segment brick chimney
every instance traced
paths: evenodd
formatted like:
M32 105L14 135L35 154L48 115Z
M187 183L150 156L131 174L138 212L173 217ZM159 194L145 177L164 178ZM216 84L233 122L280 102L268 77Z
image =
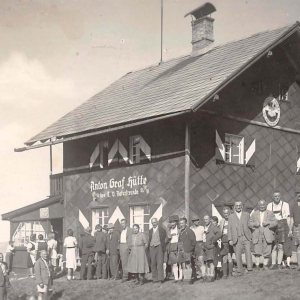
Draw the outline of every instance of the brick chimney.
M207 50L212 45L214 41L213 34L213 25L214 19L210 17L210 14L216 11L216 8L210 3L205 3L205 4L192 11L184 16L192 15L193 20L192 21L192 56L196 56L201 54Z

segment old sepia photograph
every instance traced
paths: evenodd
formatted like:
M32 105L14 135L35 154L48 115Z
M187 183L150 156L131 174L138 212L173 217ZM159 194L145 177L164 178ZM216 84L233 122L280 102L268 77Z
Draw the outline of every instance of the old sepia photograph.
M197 300L298 300L300 296L300 0L0 0L0 300Z

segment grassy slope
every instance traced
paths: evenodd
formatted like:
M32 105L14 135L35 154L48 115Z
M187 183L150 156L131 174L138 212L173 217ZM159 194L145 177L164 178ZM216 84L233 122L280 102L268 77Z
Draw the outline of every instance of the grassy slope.
M300 299L300 272L293 270L278 270L274 271L255 273L241 277L227 280L219 280L213 283L196 283L190 286L168 282L160 286L149 283L142 286L135 286L131 281L123 284L119 281L97 280L89 281L77 281L67 282L66 278L61 278L54 281L54 294L51 299L56 299L73 300L77 299L84 300L99 299L103 300L122 299L148 300L167 299L189 299L187 300L201 299L244 300L249 300L268 299L277 300ZM16 296L25 293L28 295L35 294L35 284L33 279L25 279L23 280L12 280L13 291Z

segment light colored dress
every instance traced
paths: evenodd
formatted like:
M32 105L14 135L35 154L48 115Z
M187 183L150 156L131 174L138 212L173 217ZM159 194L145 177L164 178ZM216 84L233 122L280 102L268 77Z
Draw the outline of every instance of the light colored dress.
M64 247L66 247L66 268L76 270L77 265L76 256L76 252L77 242L76 238L72 236L69 236L65 238L64 243Z
M47 242L48 246L48 248L50 256L52 266L57 266L57 241L53 239L52 239Z
M148 239L147 237L144 233L140 232L137 234L132 234L131 252L130 253L128 260L128 272L133 273L141 273L139 274L147 273L149 272L149 268L146 254L145 249L146 244L147 246Z
M34 265L36 261L37 244L35 242L31 241L26 245L27 251L29 253L27 265L30 268L32 268Z

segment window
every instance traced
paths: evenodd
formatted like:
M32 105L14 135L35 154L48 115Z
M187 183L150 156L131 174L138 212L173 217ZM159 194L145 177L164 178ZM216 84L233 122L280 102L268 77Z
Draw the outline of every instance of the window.
M285 84L280 84L279 87L279 100L282 101L289 101L288 96L288 90L289 90L288 86L284 85Z
M131 228L134 224L138 224L140 226L140 230L143 232L145 232L149 231L150 210L150 206L148 205L144 205L146 206L131 206L130 209L130 226Z
M151 149L145 140L139 135L135 135L137 136L131 136L130 139L130 163L132 164L136 163L140 163L141 159L148 158L150 161L151 159ZM144 155L143 157L142 153L143 151Z
M244 139L243 137L229 134L225 134L225 145L224 143L225 149L225 161L227 162L239 164L244 164Z
M46 239L46 233L43 227L40 222L21 222L13 235L13 240L16 246L19 246L24 245L29 241L31 234L35 234L37 235L42 234Z
M92 228L94 229L97 224L99 224L103 227L104 225L108 225L109 217L109 211L108 206L107 208L103 208L95 209L93 211L93 224Z

